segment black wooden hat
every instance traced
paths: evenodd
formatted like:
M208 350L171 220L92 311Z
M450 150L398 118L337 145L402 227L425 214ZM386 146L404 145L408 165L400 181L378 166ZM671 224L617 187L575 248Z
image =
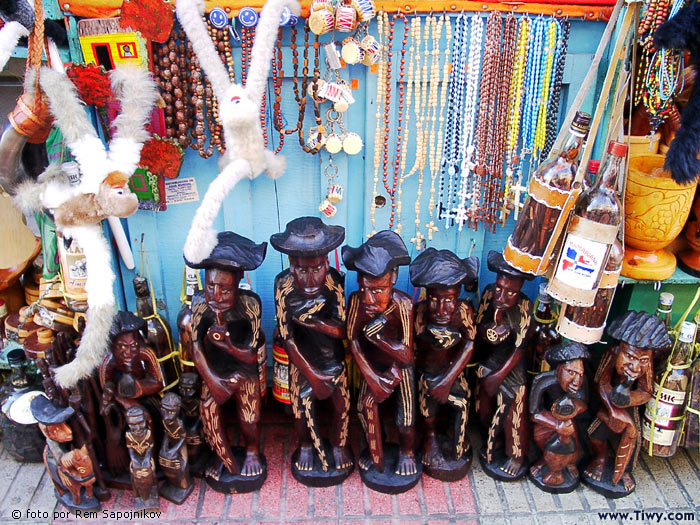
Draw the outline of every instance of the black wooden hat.
M547 350L544 357L547 362L554 368L565 362L577 359L590 360L591 356L589 351L585 345L577 342L563 342Z
M185 260L188 266L197 269L219 269L225 271L244 271L253 270L260 266L264 260L266 255L267 243L256 244L251 240L247 238L230 231L219 232L217 239L218 241L212 252L207 258L196 264Z
M375 277L379 277L399 266L409 264L411 260L405 245L400 236L391 230L383 230L373 236L357 248L353 248L347 245L342 247L342 256L344 264L348 269Z
M278 251L296 257L317 257L324 256L342 244L345 238L345 228L341 226L325 225L319 217L300 217L288 223L284 232L273 234L270 239L270 244Z
M410 265L409 270L411 282L417 287L443 288L450 287L460 287L464 282L476 280L478 273L478 259L474 257L461 259L451 251L444 249L439 251L431 247L422 252Z
M498 274L504 274L516 278L520 278L526 280L530 280L534 279L534 275L522 272L513 267L506 262L501 252L491 250L487 257L487 265L489 270Z
M74 414L74 410L71 406L65 407L60 407L56 405L50 400L45 395L41 394L32 399L30 406L31 413L38 422L44 425L53 425L65 422Z
M140 331L144 337L146 336L147 322L143 319L128 311L120 311L114 316L109 333L109 337L111 341L120 335L136 331Z
M642 311L639 312L630 310L614 320L608 325L607 332L610 337L617 340L639 348L657 351L665 350L671 346L673 342L666 329L665 325L660 319L653 315Z

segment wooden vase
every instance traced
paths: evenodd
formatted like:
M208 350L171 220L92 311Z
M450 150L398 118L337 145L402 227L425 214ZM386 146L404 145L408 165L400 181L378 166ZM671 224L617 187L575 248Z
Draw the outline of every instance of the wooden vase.
M664 280L672 275L676 267L676 257L665 249L681 231L689 215L697 183L685 186L681 186L674 182L669 172L663 170L665 156L648 154L630 157L628 177L625 195L625 254L622 271L623 276L643 280Z

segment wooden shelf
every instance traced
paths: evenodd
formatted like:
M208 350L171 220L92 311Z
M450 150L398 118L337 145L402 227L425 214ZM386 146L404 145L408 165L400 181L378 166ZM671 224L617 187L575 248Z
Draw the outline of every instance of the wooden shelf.
M677 267L674 273L667 279L662 281L644 280L638 280L623 276L620 276L619 282L624 285L627 284L653 284L659 282L665 284L679 284L696 285L700 282L700 278L691 275L685 272L678 267Z

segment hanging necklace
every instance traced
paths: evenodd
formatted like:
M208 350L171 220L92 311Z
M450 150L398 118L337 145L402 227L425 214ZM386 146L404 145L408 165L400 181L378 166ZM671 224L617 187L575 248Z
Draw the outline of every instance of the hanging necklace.
M280 26L278 38L276 44L276 58L273 58L272 65L272 73L274 97L273 112L273 124L275 129L279 134L279 143L275 151L276 154L280 153L284 145L285 137L299 131L299 126L303 125L303 120L297 123L297 127L290 129L284 129L285 120L281 108L281 101L282 79L284 79L282 45L282 29ZM290 48L292 51L293 74L292 79L294 95L300 114L303 113L303 109L297 76L298 76L298 53L296 41L297 37L297 30L296 25L292 25Z
M538 95L541 91L541 81L540 74L541 70L542 48L545 22L544 17L538 16L531 24L531 28L529 36L528 51L525 78L526 91L523 104L523 108L521 136L521 153L520 157L521 169L528 154L532 153L534 145L534 137L539 107L538 100Z
M388 62L386 56L387 45L389 37L389 31L388 14L382 10L377 16L377 23L380 48L377 70L376 99L376 111L375 116L376 122L374 140L374 155L373 160L374 174L372 199L370 203L370 220L372 227L369 237L373 236L376 232L376 222L375 218L376 208L379 203L380 198L378 194L379 173L381 161L388 162L388 130L383 134L383 124L388 122L388 114L384 106L386 102L385 94L386 86L386 76L391 74L387 69Z
M538 116L533 147L533 160L539 161L539 154L544 147L546 135L547 115L551 93L552 78L555 73L552 69L556 67L558 48L557 42L561 42L560 37L560 29L559 24L553 17L548 22L546 43L542 60L543 75L542 76L542 89L540 95L540 100Z

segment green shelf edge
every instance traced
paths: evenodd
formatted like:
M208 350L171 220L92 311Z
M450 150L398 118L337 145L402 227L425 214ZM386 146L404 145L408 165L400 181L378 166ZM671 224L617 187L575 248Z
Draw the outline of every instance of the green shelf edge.
M624 284L653 284L657 282L668 284L684 284L691 285L700 283L700 278L691 275L683 271L680 267L676 267L676 269L672 275L667 279L659 281L649 280L639 280L627 277L621 275L619 279L619 283Z

